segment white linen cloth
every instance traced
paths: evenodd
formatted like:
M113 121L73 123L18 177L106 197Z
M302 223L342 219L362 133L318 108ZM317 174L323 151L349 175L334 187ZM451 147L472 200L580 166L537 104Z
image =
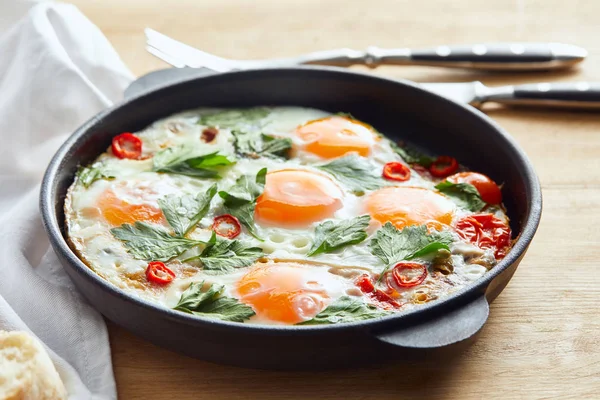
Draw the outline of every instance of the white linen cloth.
M38 210L39 185L44 171L56 149L75 128L98 112L122 98L123 91L133 77L101 32L72 5L44 2L0 0L0 272L0 330L27 330L39 338L45 345L67 389L70 399L115 399L117 395L106 326L102 318L82 297L64 271L48 242Z

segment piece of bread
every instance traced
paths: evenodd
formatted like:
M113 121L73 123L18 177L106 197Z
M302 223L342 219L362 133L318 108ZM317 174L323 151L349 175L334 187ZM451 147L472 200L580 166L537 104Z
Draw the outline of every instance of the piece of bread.
M0 331L0 399L7 400L61 400L67 398L66 390L49 356L39 341L27 332L16 331L10 332Z

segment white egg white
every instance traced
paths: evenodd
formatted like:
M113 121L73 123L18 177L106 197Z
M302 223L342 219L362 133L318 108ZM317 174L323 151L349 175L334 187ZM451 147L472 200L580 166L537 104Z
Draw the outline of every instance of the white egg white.
M302 142L293 134L297 127L309 121L325 117L330 114L319 110L295 107L270 108L270 113L261 123L263 132L274 136L290 138L295 146L294 156L288 160L273 158L236 158L232 134L229 129L220 129L215 139L207 144L200 139L206 126L198 124L200 115L216 110L206 109L186 111L158 121L136 134L143 140L143 157L148 159L136 160L120 159L113 156L110 150L98 157L97 161L103 162L115 179L99 179L86 188L75 180L65 201L66 220L69 240L73 248L87 265L106 280L131 294L172 308L190 283L202 281L225 286L223 295L237 298L236 284L249 268L242 268L226 274L207 273L197 265L176 260L166 263L178 277L166 287L159 287L148 283L144 275L148 261L137 260L128 253L122 243L109 232L112 227L105 219L99 199L110 190L121 202L158 209L158 200L169 194L183 195L203 193L216 182L220 190L228 190L241 175L254 175L264 167L270 172L285 169L298 169L325 174L315 166L328 161L301 149ZM386 265L370 252L368 239L359 244L308 258L307 254L313 243L315 227L319 222L305 228L291 229L285 227L256 225L258 239L244 231L237 239L262 248L267 259L277 262L302 262L309 269L326 272L332 277L320 283L332 300L344 294L360 296L353 281L357 275L364 272L379 273ZM220 180L199 179L182 175L152 172L152 155L168 146L195 146L206 153L218 152L236 159L235 165L229 167ZM440 297L482 276L488 270L484 266L465 262L474 251L493 260L493 254L486 253L475 247L459 241L453 248L454 272L442 280L429 277L420 288L407 289L401 294L403 300L410 304L404 310L416 305L410 300L425 290L431 299ZM333 220L344 220L366 214L363 204L364 196L357 196L340 183L336 182L343 192L342 207L334 213ZM368 161L374 169L380 171L387 162L401 160L391 147L387 139L383 138L374 144ZM188 236L198 240L208 240L213 219L222 213L222 200L218 195L213 198L209 212ZM432 189L435 184L414 172L408 182L394 183L398 186L416 186ZM249 322L269 324L277 322L255 316ZM185 256L197 254L201 249L191 249ZM377 226L369 227L370 236L374 234ZM500 208L496 213L506 219ZM160 224L169 229L168 224L163 220ZM467 211L457 210L457 216Z

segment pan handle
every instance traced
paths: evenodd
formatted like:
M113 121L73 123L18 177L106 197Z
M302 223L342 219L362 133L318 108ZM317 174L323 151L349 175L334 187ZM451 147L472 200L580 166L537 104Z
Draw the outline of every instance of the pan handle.
M421 323L404 328L395 330L393 329L375 333L374 336L380 341L400 347L416 349L437 348L463 341L472 337L483 327L489 315L489 304L484 294L464 306L458 308L446 314L434 318Z

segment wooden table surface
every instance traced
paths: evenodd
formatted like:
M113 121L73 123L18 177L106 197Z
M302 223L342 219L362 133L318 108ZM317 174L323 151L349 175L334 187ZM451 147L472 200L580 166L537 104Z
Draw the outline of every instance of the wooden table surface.
M114 369L121 399L343 398L350 399L385 398L434 398L455 399L514 398L533 399L600 398L600 239L600 113L496 109L487 113L515 136L535 165L543 186L544 211L539 231L511 283L491 307L491 315L478 341L457 359L442 359L331 372L270 372L232 368L191 359L157 347L109 323ZM494 41L558 41L582 45L590 51L589 59L577 70L545 74L509 74L493 75L420 67L379 68L374 73L423 81L482 81L490 85L547 81L600 80L600 2L593 0L490 0L486 1L452 0L426 1L362 0L287 0L181 0L169 2L162 0L78 0L74 2L106 35L132 71L139 75L166 66L144 51L143 27L149 26L207 51L234 58L289 56L304 52L340 47L364 48L373 44L383 47L417 46Z

